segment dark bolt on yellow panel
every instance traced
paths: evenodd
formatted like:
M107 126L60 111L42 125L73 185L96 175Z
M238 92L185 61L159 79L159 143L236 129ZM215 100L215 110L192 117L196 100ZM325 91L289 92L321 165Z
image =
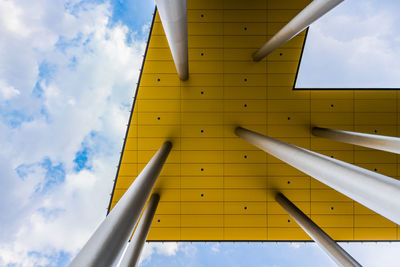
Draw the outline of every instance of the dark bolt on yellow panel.
M191 9L193 10L188 9L187 15L188 23L195 22L205 22L209 23L216 22L222 22L223 20L223 14L222 10L212 10L208 9L196 10Z
M181 215L166 215L157 214L154 218L152 224L153 227L180 227L181 225L180 219Z
M342 143L313 136L309 130L314 126L398 137L400 132L398 106L400 102L400 93L396 91L312 90L293 90L305 37L305 30L259 62L254 62L251 55L308 4L311 0L188 0L188 35L189 78L186 82L179 79L160 18L156 12L129 128L110 205L112 209L161 145L168 140L174 144L152 192L160 194L160 202L148 237L149 241L188 240L217 241L239 240L280 241L306 241L311 240L275 200L276 193L281 192L336 240L344 241L363 240L399 240L400 234L398 226L365 207L239 138L234 133L235 127L241 126L291 144L395 178L400 178L399 155Z

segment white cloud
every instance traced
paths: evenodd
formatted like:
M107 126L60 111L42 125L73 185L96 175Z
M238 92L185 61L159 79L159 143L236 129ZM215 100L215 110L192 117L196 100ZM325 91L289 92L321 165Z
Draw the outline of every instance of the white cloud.
M311 26L308 37L297 82L297 87L357 87L371 87L384 88L400 86L400 63L398 59L400 55L400 41L398 37L400 33L398 12L400 5L399 1L381 0L367 0L363 1L345 1Z
M0 79L0 99L4 100L8 100L20 94L20 92L12 86L6 84L2 81Z
M146 262L150 261L154 253L166 256L175 256L177 252L183 248L182 244L178 244L177 242L167 242L163 243L147 242L144 247L140 258L140 262Z
M399 255L400 247L400 243L395 242L391 242L379 243L367 242L369 243L340 243L340 245L354 257L358 261L364 266L374 267L387 266L399 266L399 261L400 257Z
M219 243L213 243L210 247L211 251L214 253L219 253L220 251L221 244Z
M56 265L61 252L73 254L84 244L105 215L128 118L134 90L138 75L145 43L134 38L127 43L129 32L126 26L109 23L111 8L108 2L97 4L84 1L41 0L35 1L24 0L14 1L0 1L0 86L0 185L0 229L0 266L11 264L22 266ZM78 171L74 162L77 152L82 149L82 143L90 147L89 164L91 168ZM62 174L56 178L57 170Z
M302 243L292 242L289 244L289 247L296 249L299 249L302 245Z

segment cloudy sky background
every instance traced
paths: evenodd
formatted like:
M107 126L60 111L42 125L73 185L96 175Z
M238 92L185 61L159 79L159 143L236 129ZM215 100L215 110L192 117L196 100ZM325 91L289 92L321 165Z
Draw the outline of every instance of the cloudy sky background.
M0 266L66 266L87 240L98 224L104 219L124 137L154 5L153 0L97 0L0 0ZM400 25L398 15L400 4L398 0L348 0L330 14L314 25L310 32L297 87L374 86L396 87L400 80ZM331 261L313 244L267 243L177 243L153 244L145 246L142 266L220 266L224 265L233 266L333 266ZM395 266L399 261L400 244L372 244L343 244L354 257L368 266Z

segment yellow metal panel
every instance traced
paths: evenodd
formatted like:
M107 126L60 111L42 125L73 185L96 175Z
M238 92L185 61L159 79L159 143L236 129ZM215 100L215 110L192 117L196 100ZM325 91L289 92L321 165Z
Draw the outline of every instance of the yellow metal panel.
M252 48L256 49L260 47L264 44L267 39L265 35L263 36L225 36L224 39L224 47L229 48Z
M180 186L183 188L223 188L223 178L221 177L195 177L189 176L191 177L182 177Z
M187 18L189 23L192 22L222 22L223 20L223 12L220 10L211 10L207 9L199 10L191 10L189 9L187 13Z
M396 224L383 217L379 215L355 215L354 217L354 221L355 227L390 227L395 228Z
M223 46L224 40L222 36L199 36L191 35L187 37L189 41L188 45L189 49L194 48L223 48Z
M188 23L188 35L203 35L207 36L218 35L222 35L223 33L223 27L221 23L214 23L208 22L210 23Z
M239 228L224 228L224 239L227 240L265 240L267 237L267 228L255 228L253 227L249 228L245 228L241 227Z
M310 240L310 238L301 228L297 228L279 227L281 228L275 227L269 227L268 226L267 231L268 240L294 241L298 240L299 241L303 241Z
M274 202L270 201L272 202L268 202L267 205L268 216L273 215L287 215L287 213L277 202L273 201ZM302 210L302 212L308 215L310 214L310 203L308 202L303 202L293 201L293 202L298 208Z
M224 162L227 163L266 163L266 154L261 151L224 151L223 156Z
M182 201L205 201L203 202L211 201L213 202L218 201L222 201L223 199L223 191L218 189L182 189L181 191L181 195Z
M380 228L382 227L376 228L360 228L356 227L358 228L354 228L354 239L357 240L364 240L368 241L375 240L398 240L397 233L397 229L395 228Z
M239 214L243 215L248 214L266 214L266 203L264 202L227 202L224 207L224 213L227 214Z
M318 125L320 127L332 128L336 128L340 127L344 125L353 125L354 123L354 114L349 112L344 112L339 114L335 113L324 112L318 113L320 112L313 112L311 115L311 121L314 125Z
M304 241L310 239L273 198L277 192L282 192L336 240L399 240L398 226L334 190L240 139L234 133L235 127L239 125L286 142L396 178L400 175L397 155L311 136L310 127L315 126L393 136L398 136L400 132L398 106L400 93L392 91L377 91L293 90L294 83L305 35L305 30L260 62L254 62L251 58L255 51L311 1L307 0L256 0L252 1L234 0L188 0L189 62L189 80L179 80L161 22L157 13L150 38L128 132L110 205L111 210L153 155L166 140L173 141L173 148L153 190L162 197L147 240L275 240Z
M184 88L181 93L183 99L187 100L192 99L202 100L213 99L223 99L223 89L220 87L208 87L202 86L200 87L192 87ZM188 113L186 112L181 115L184 116Z
M182 214L223 214L223 202L182 202L181 206L181 210Z
M170 227L166 228L162 228L152 227L147 238L149 240L179 240L181 239L180 234L180 228L172 228Z
M352 200L343 195L338 192L331 189L327 190L324 190L316 189L311 191L311 200L314 201L322 201L327 202L325 201L338 202L343 202L347 201L352 202Z
M220 61L222 60L224 55L223 51L225 51L223 49L219 49L207 48L208 49L202 48L191 48L193 49L189 49L188 54L190 59L194 61Z
M223 73L223 65L221 62L215 61L199 61L197 62L189 63L189 68L191 72L191 73L196 74L218 73Z
M268 10L272 10L273 11L276 9L302 9L311 1L309 0L304 1L290 0L287 0L283 1L267 1L267 6Z
M353 221L353 215L338 215L334 214L336 215L311 215L311 218L318 226L323 227L353 227L354 222Z
M268 218L268 226L271 227L287 227L289 228L298 227L298 226L292 218L287 214L282 214L284 215L269 215Z
M157 207L157 213L160 214L180 214L180 206L179 202L159 202L158 206Z
M237 74L244 73L266 73L266 66L265 62L261 62L256 64L255 62L249 62L251 61L245 62L228 61L224 63L224 71L227 73L239 73ZM264 90L262 91L265 91L265 87Z
M246 9L266 9L266 1L262 0L255 0L248 2L249 1L233 0L223 0L224 6L225 7L229 7L229 9L237 9L241 10Z
M223 31L225 35L266 35L267 33L267 28L265 23L244 22L242 23L224 23L224 26Z
M156 214L154 218L152 223L152 227L156 228L159 227L180 227L180 215L166 215Z
M223 9L223 3L222 1L208 0L203 0L201 1L187 1L187 6L188 10L193 9Z
M198 227L194 228L188 228L184 227L186 228L181 228L181 240L199 240L203 241L208 240L223 240L223 228L211 228L213 227L202 228Z
M346 228L346 227L335 228L331 227L330 228L326 227L322 229L333 239L338 241L345 240L349 240L353 239L354 233L354 228L350 227Z
M252 62L251 59L251 57L255 50L252 48L227 48L222 51L224 51L223 60L228 62L231 61L245 61ZM266 60L264 59L263 59L262 62Z
M228 189L224 190L224 201L236 201L234 202L241 201L266 201L266 190L262 189L251 189L247 190L235 189Z
M389 125L391 124L396 125L397 121L397 118L398 114L396 113L379 113L363 112L361 113L357 113L354 115L355 123L359 125Z
M248 22L246 23L253 22L266 22L267 20L267 11L264 9L260 9L256 10L224 10L224 22ZM255 33L258 34L260 33Z
M225 215L224 218L224 226L227 227L247 227L251 228L256 227L266 227L267 221L266 215Z
M354 107L356 112L397 112L397 103L396 99L385 99L383 100L355 100L354 103L355 107Z
M176 99L176 100L180 98L180 88L176 86L172 86L170 87L164 86L161 91L159 87L153 87L149 86L147 87L143 87L139 88L138 93L138 99L145 100L153 100L158 99L163 100L172 99Z
M261 100L262 99L266 99L266 92L265 87L249 87L245 90L241 87L225 87L223 93L224 98L227 99L257 99Z
M203 215L205 214L200 215L194 214L190 214L192 215L181 215L181 221L182 227L222 227L223 225L223 215Z
M207 150L223 150L223 139L221 138L209 138L209 136L206 140L205 138L200 137L198 138L182 138L181 141L182 150L192 150L196 151Z
M224 187L227 188L233 188L231 189L238 188L256 188L260 189L267 188L267 185L265 176L261 176L259 177L255 176L249 177L247 176L243 177L237 176L233 177L225 176L224 179Z
M282 9L268 9L267 19L269 23L282 22L286 22L290 20L294 17L299 13L299 10L293 9L292 10L284 8L285 9L280 8Z
M284 177L286 176L282 176L280 177L269 177L268 180L268 186L269 188L290 189L306 189L310 188L310 178L306 176L304 177L298 177L292 176Z
M138 119L138 124L141 125L179 125L180 123L180 114L178 113L171 113L159 112L157 113L140 113L137 115Z
M172 55L169 48L164 48L154 49L156 48L148 50L148 51L146 56L147 60L172 60Z

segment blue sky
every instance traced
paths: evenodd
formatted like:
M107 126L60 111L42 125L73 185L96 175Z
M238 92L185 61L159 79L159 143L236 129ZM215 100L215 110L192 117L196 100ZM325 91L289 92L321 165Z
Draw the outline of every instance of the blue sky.
M400 64L399 60L400 54L400 17L395 15L400 9L399 1L395 0L346 0L315 23L310 28L301 66L296 86L302 88L319 88L323 87L344 88L400 88Z
M34 0L0 0L0 225L0 266L66 266L90 236L96 227L104 218L117 166L138 76L154 6L153 1L125 0ZM371 82L394 81L400 76L399 63L391 60L400 54L398 13L400 6L397 0L385 0L385 5L376 0L348 0L331 15L316 23L310 32L309 47L318 47L316 55L306 49L299 82L303 86L327 86L338 81L337 77L343 69L351 68L353 73L340 80L350 84L356 82L353 78L365 76L365 62L357 60L366 56L361 51L374 51L379 72ZM333 266L331 261L313 243L152 243L145 246L142 258L142 266L224 266ZM362 262L370 266L394 266L398 261L399 244L351 244L342 245ZM325 55L329 52L328 62L322 62L319 52ZM350 57L349 50L354 57L350 60L336 60ZM380 27L380 34L376 34L376 24Z

